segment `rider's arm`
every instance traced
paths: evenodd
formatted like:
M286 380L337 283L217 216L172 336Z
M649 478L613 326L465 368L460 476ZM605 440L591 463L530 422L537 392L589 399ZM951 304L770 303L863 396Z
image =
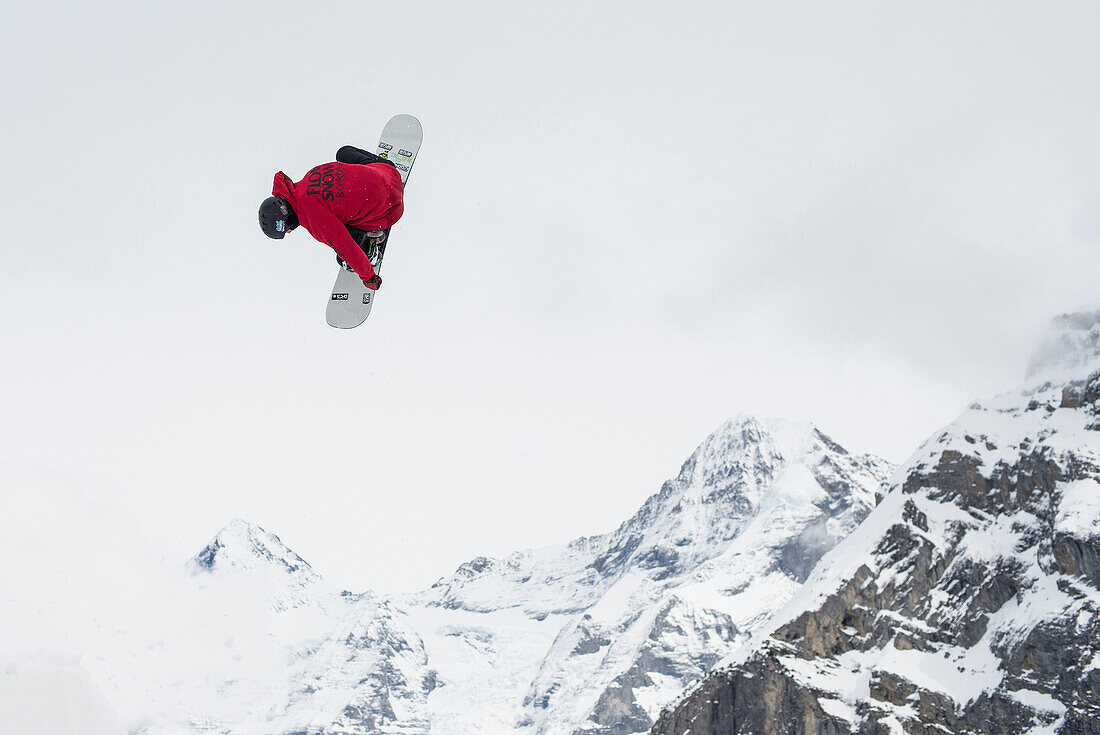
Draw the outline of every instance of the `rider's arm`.
M368 257L351 236L342 222L330 211L319 204L315 204L307 198L304 206L308 208L307 217L303 218L303 222L313 237L334 249L353 269L364 282L374 278L375 272Z

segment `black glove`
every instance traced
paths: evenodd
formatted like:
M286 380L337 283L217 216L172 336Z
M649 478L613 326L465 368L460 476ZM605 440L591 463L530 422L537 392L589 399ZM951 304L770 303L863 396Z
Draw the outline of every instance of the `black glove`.
M369 290L376 291L380 288L382 281L381 277L376 273L371 279L362 281Z

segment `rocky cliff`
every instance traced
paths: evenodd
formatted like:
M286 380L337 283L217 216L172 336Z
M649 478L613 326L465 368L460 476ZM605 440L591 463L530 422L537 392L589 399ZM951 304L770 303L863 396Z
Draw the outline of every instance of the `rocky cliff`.
M1055 323L1056 332L1032 362L1028 383L1018 391L970 406L958 419L926 441L901 470L878 506L856 531L822 559L807 582L765 629L693 688L681 703L664 711L651 731L658 735L841 733L1100 733L1100 313L1065 316Z

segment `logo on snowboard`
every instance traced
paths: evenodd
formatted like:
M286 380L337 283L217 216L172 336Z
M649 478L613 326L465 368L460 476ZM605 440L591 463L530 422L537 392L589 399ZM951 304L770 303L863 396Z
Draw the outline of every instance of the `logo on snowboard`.
M371 294L366 292L363 296L363 304L367 305L371 303Z
M350 294L346 293L332 293L331 298L333 300L338 300L336 301L344 300L348 300Z

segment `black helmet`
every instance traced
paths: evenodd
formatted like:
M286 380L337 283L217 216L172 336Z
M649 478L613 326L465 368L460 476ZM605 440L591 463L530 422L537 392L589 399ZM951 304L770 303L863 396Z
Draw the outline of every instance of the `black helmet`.
M277 196L271 196L263 201L259 209L259 222L261 229L269 238L282 239L285 234L298 226L298 218L285 198Z

